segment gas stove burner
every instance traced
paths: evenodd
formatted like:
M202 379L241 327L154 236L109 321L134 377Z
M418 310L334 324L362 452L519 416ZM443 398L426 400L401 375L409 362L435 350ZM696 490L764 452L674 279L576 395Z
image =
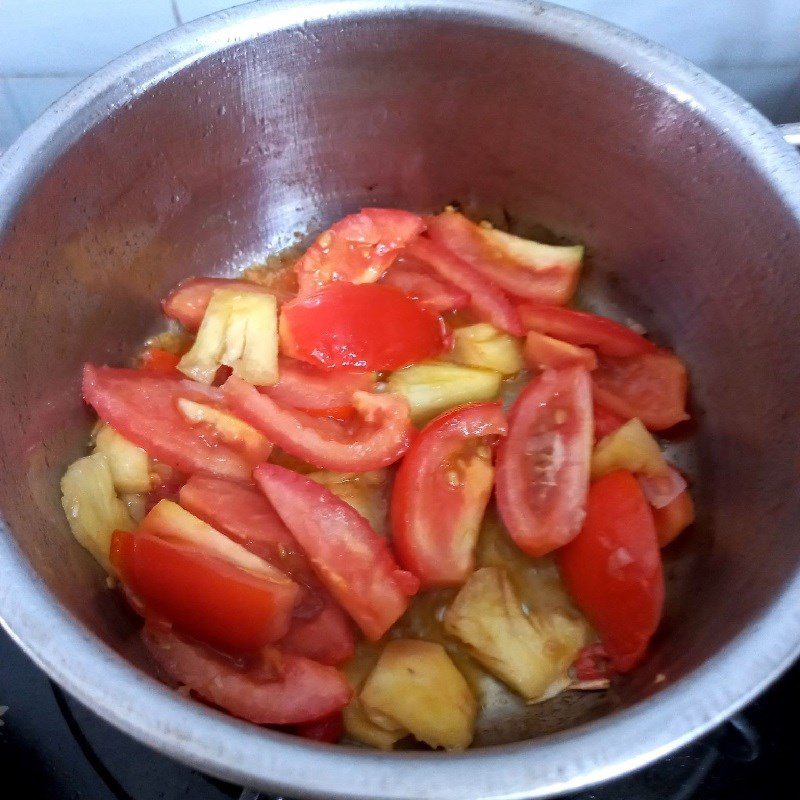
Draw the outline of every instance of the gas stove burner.
M248 800L287 800L211 778L155 752L108 725L51 683L17 648L4 633L0 634L0 706L9 706L0 729L0 773L11 786L26 786L25 800ZM754 797L771 796L777 800L797 794L786 794L786 787L794 786L795 754L798 740L794 718L800 696L800 665L749 708L696 743L629 776L568 796L563 800L750 800Z

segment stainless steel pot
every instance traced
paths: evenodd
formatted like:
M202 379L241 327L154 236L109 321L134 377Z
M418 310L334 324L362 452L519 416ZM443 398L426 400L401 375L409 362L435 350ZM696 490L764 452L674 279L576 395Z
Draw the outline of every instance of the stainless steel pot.
M777 132L746 103L697 69L652 44L588 17L536 2L452 0L342 0L338 2L254 4L178 29L120 59L72 91L24 134L0 161L0 511L0 615L9 632L49 675L101 716L153 747L217 776L290 795L332 798L518 798L566 791L629 771L684 744L744 704L788 666L800 648L800 559L798 467L800 448L800 160ZM293 235L367 203L432 209L454 199L522 232L534 221L590 244L592 299L600 308L641 321L686 359L692 370L698 436L674 448L694 477L701 508L698 530L669 553L667 569L672 585L668 611L647 663L612 694L563 698L529 709L502 699L481 723L481 747L461 755L374 752L318 745L242 723L185 699L155 681L133 635L134 624L87 555L71 539L59 507L57 481L65 464L81 453L89 422L79 398L78 371L83 360L119 363L160 324L157 299L188 274L230 271L294 242Z

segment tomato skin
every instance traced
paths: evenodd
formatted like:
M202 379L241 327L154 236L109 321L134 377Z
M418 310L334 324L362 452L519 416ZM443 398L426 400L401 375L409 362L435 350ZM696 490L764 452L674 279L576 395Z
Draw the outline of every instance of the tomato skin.
M291 299L287 296L276 292L271 289L243 279L203 277L199 278L190 278L180 283L162 302L162 309L165 315L180 322L188 331L197 332L214 291L220 289L232 289L263 294L276 294L279 303Z
M518 306L519 315L526 330L533 330L575 345L592 346L605 355L620 357L633 356L654 351L657 347L652 343L626 326L604 317L567 308L542 303L528 302Z
M590 371L597 367L597 357L592 350L576 346L534 331L528 331L524 347L524 357L528 366L537 369L558 369L575 365L579 365Z
M150 346L146 348L140 356L138 365L139 369L172 376L179 376L180 374L177 369L177 365L180 360L180 356L174 353L155 347Z
M296 409L282 408L269 397L243 381L233 377L224 384L223 391L226 405L238 416L265 434L270 440L291 455L319 468L345 472L362 472L382 468L397 461L407 450L413 434L409 408L404 398L389 394L380 395L361 392L353 394L353 400L359 419L356 423L345 424L324 418L316 418Z
M272 647L265 648L251 663L240 665L211 650L174 633L147 625L141 635L150 655L174 681L186 686L205 700L242 719L258 724L295 724L312 722L339 711L350 701L352 693L344 676L337 670L305 658L283 653Z
M653 519L660 548L665 547L677 538L695 520L695 512L693 500L688 490L684 490L668 504L660 508L652 508Z
M403 571L395 561L385 541L371 529L364 517L324 487L305 477L277 465L261 464L254 472L255 480L304 549L320 580L355 621L370 640L378 640L404 612L412 595L416 593L420 583L412 574Z
M686 409L688 382L685 366L675 355L665 350L659 349L654 351L627 358L600 356L598 368L593 372L594 395L597 402L614 413L627 419L638 417L648 429L657 431L667 429L689 418Z
M519 395L509 414L509 431L498 447L496 466L496 494L499 512L513 540L525 552L534 557L542 556L565 544L577 535L584 518L584 508L589 479L593 429L591 383L588 372L579 366L561 370L548 370L533 378ZM551 447L556 454L555 471L547 452Z
M295 727L294 732L301 737L320 742L334 744L339 742L342 738L344 734L344 724L342 712L337 712L314 722L302 724Z
M615 431L629 420L616 414L595 401L593 404L594 424L594 434L596 442Z
M209 403L208 390L195 391L189 382L141 370L121 369L85 364L83 374L82 390L85 401L93 407L100 418L133 443L146 450L149 455L181 472L210 474L235 480L249 480L253 464L244 450L218 441L202 427L190 425L179 412L175 401L183 396L201 403Z
M279 360L279 379L277 383L261 390L282 406L290 406L310 413L347 419L354 413L351 402L353 394L357 391L371 391L374 387L376 379L374 373L350 372L342 370L325 370L298 360L281 356Z
M462 260L443 246L424 237L420 237L409 246L408 251L412 256L426 263L446 280L464 289L470 295L470 306L479 318L515 336L524 336L524 329L516 309L504 292Z
M458 585L466 580L475 567L474 552L479 528L492 488L491 443L507 433L507 424L500 403L482 403L466 406L446 412L429 423L417 437L403 460L395 478L391 504L392 544L400 563L419 578L423 587ZM455 469L458 463L471 464L479 460L478 469ZM474 451L481 444L487 452L482 458ZM451 473L460 478L454 487L450 479Z
M470 301L470 293L438 275L420 260L401 255L395 263L382 279L383 283L395 287L431 311L442 313L466 308Z
M425 224L421 217L410 212L396 209L364 208L358 213L347 216L322 233L295 265L298 277L301 297L313 294L333 281L345 281L357 284L377 281L395 259L399 251L424 230Z
M197 550L148 533L133 533L118 530L113 534L111 560L122 581L141 601L148 612L171 622L179 629L200 640L229 651L250 652L283 637L288 631L297 594L297 586L289 581L279 583L256 576Z
M485 278L515 296L551 303L564 303L570 299L578 280L578 268L566 264L556 265L543 269L531 269L500 252L482 237L479 226L459 213L446 211L427 220L428 226L427 235L434 241L444 246L468 264Z
M393 287L382 284L353 284L340 282L329 285L315 294L294 301L282 307L279 324L281 347L284 354L317 366L327 368L345 368L356 371L373 371L394 370L440 353L445 347L442 325L439 318Z
M642 659L648 643L660 621L664 598L663 570L652 514L638 482L630 472L619 470L603 477L590 487L586 507L586 519L579 535L559 551L559 561L562 577L569 592L597 630L615 669L626 673Z
M303 656L328 665L338 665L348 660L354 655L356 640L354 627L349 618L325 590L324 593L325 607L310 619L295 618L288 633L279 643L280 648L285 652Z

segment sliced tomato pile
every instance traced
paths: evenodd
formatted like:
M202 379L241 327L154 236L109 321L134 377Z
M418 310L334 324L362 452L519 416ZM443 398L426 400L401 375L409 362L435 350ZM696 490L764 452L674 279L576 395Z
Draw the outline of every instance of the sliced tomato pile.
M366 208L333 224L279 274L248 271L243 278L190 278L163 300L164 314L184 328L154 339L138 356L135 369L86 364L82 396L99 416L88 455L72 464L62 480L63 504L75 536L118 581L133 610L143 618L143 642L165 675L200 699L243 719L330 744L347 737L385 748L410 735L434 748L462 749L470 740L479 702L458 669L469 659L531 702L560 685L596 691L643 660L661 617L665 591L661 551L694 522L695 509L686 478L667 461L654 434L687 420L688 373L678 356L620 322L567 307L577 287L584 248L535 242L474 221L451 209L429 217L396 209Z

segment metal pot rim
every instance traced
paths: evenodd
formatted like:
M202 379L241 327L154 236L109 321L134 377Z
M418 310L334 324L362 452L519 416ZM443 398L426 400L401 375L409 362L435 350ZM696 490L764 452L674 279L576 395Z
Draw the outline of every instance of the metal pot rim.
M758 620L694 672L646 701L591 723L534 741L473 750L462 754L378 752L320 745L249 725L183 698L131 666L67 612L36 575L0 519L0 559L4 575L0 591L0 621L26 653L59 684L97 714L139 740L171 756L224 779L277 792L333 798L395 799L425 796L445 800L542 797L572 790L634 770L688 743L740 708L780 675L800 653L800 574L796 574ZM725 132L771 181L776 194L800 222L800 160L772 125L745 101L694 66L659 46L581 13L542 3L516 0L380 0L283 0L241 6L170 31L111 63L59 100L12 145L0 162L0 232L8 226L16 207L58 156L92 126L157 82L218 50L265 33L332 16L396 13L465 18L538 34L590 51L697 109Z

